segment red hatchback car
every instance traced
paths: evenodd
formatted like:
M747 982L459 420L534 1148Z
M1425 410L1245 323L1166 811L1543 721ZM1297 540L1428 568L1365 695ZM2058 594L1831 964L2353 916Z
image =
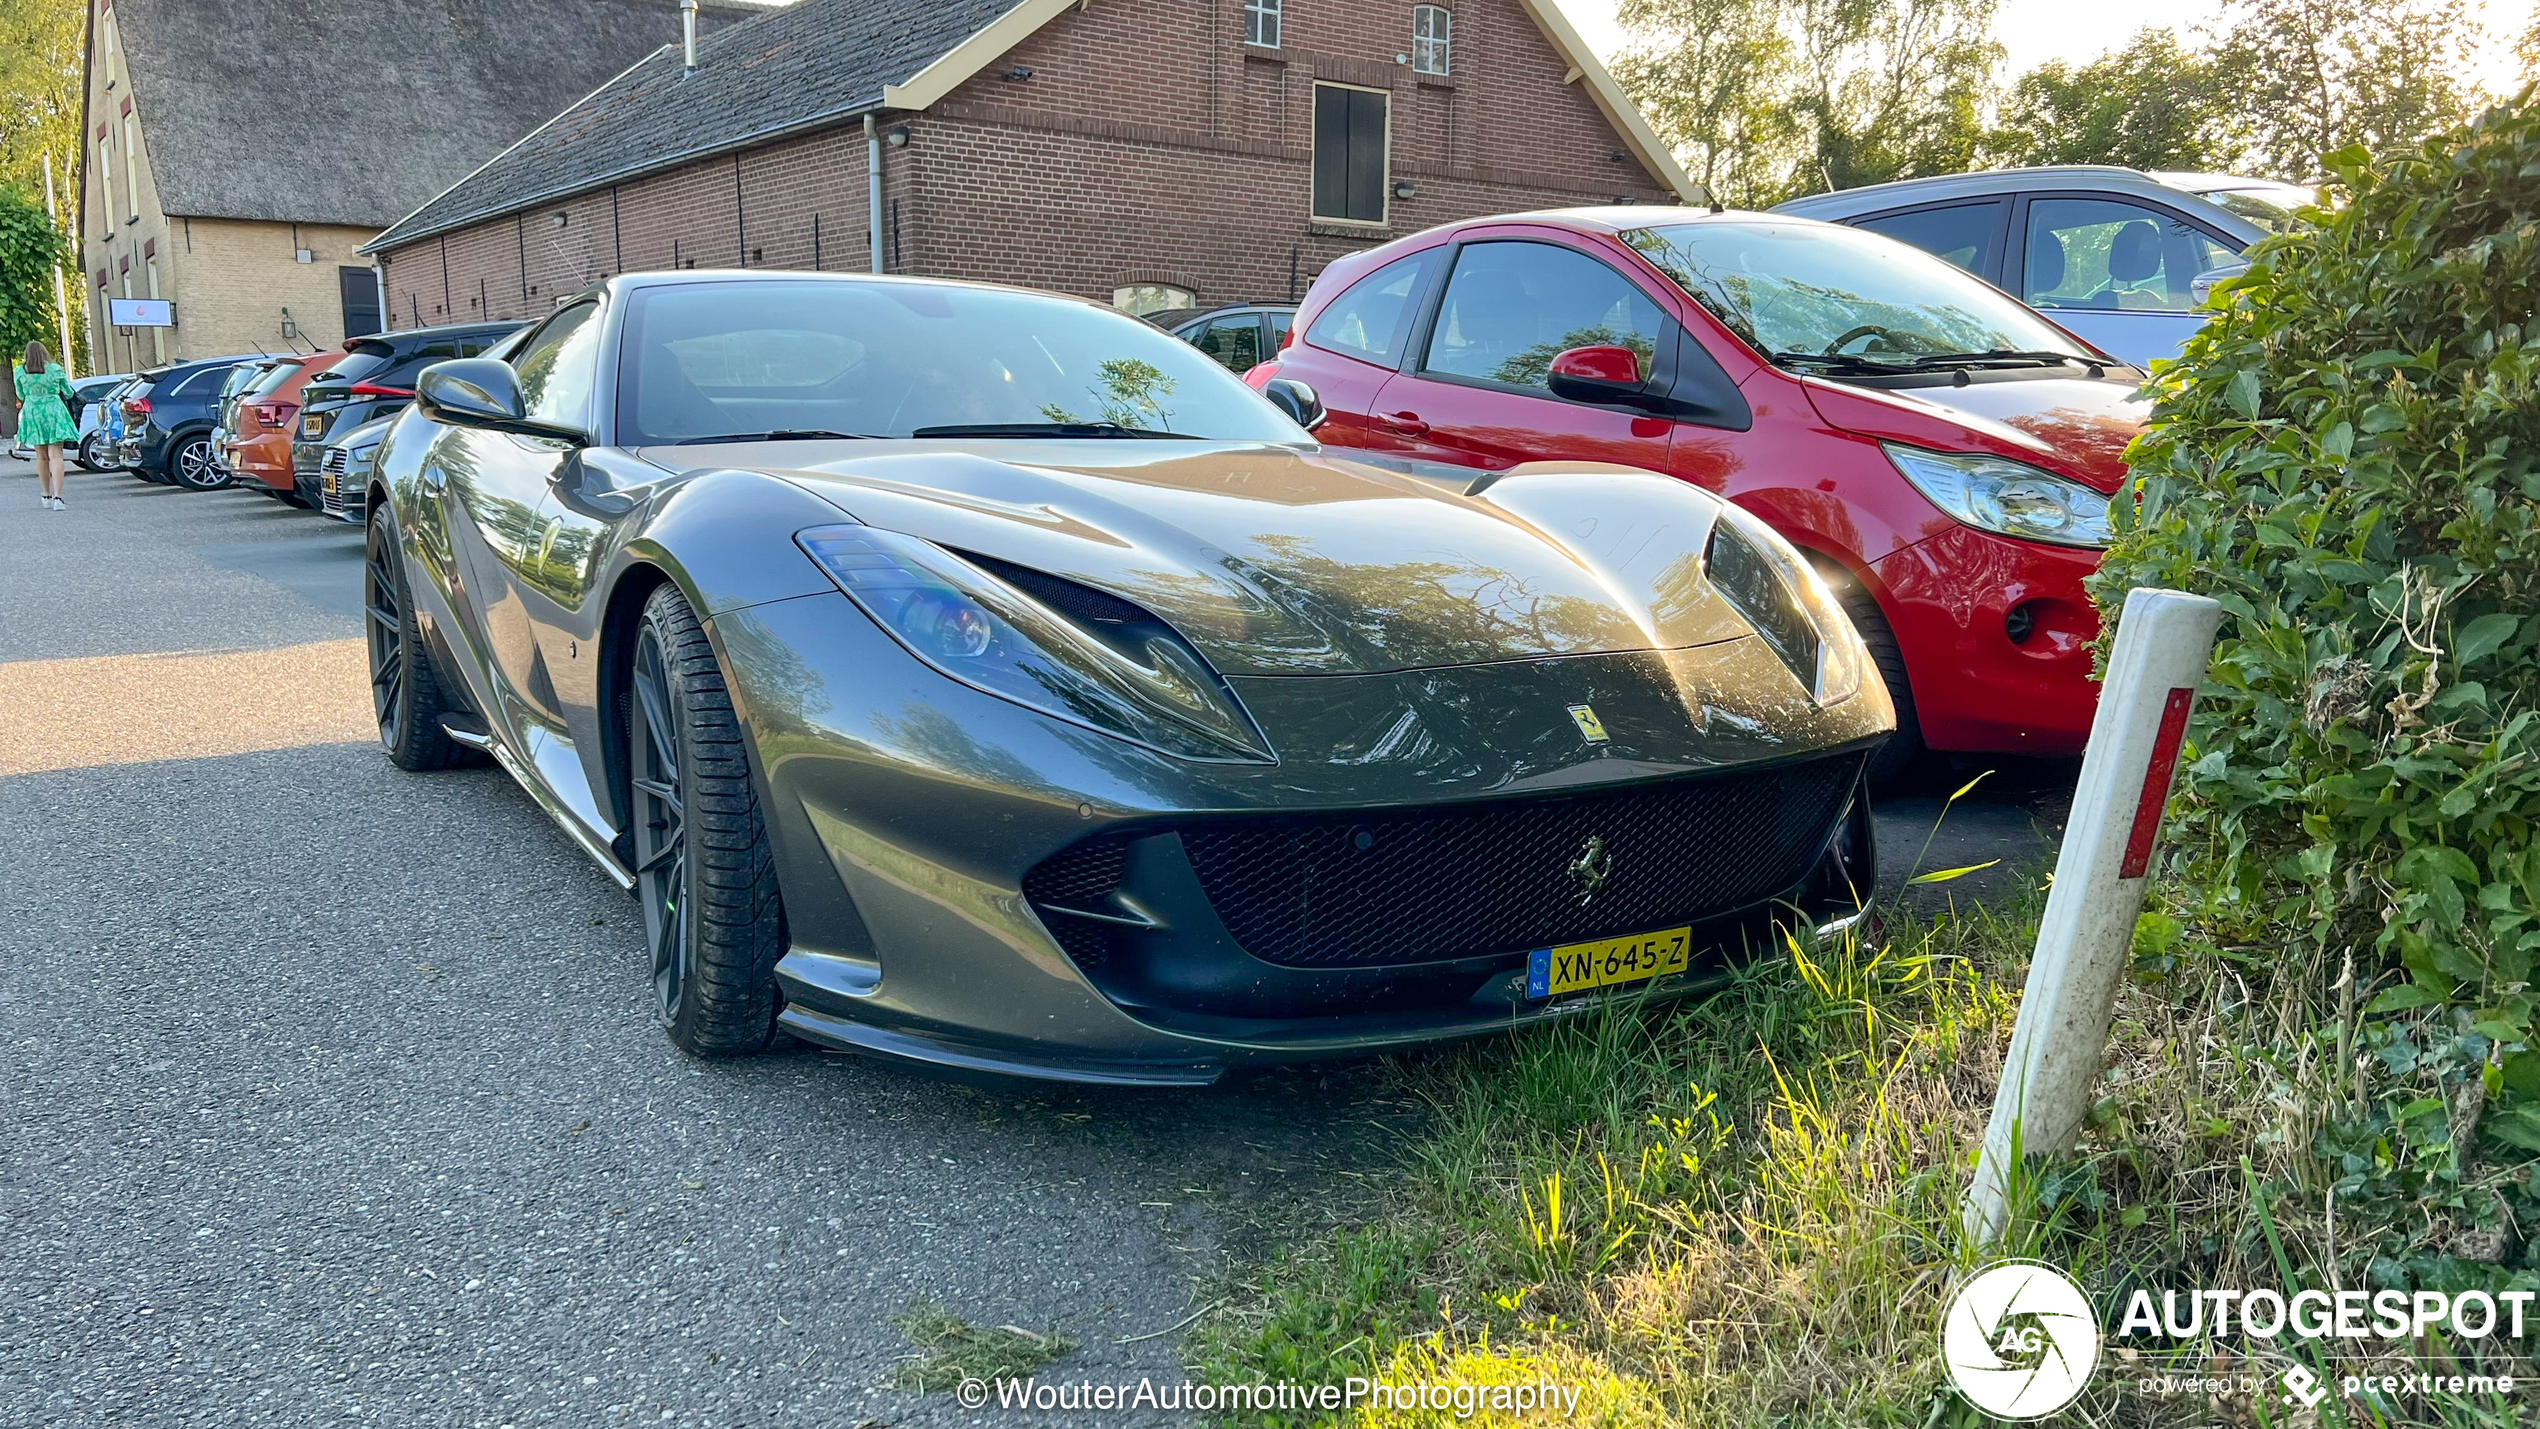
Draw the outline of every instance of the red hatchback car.
M1278 377L1307 383L1325 406L1322 441L1495 471L1538 459L1599 459L1667 473L1724 494L1771 523L1818 565L1879 658L1901 725L1878 771L1891 780L1922 749L2070 756L2084 745L2096 699L2087 648L2098 622L2081 584L2108 538L2107 503L2125 476L2122 454L2147 408L2134 395L2142 378L1951 263L1863 230L1779 216L1663 208L1610 208L1514 215L1434 229L1333 263L1312 285L1284 351L1245 375L1257 389Z

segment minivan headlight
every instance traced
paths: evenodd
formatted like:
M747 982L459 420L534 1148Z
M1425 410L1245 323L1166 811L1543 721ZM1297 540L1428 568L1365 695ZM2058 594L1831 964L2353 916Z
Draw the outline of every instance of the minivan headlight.
M801 530L796 542L852 601L917 658L955 681L1057 718L1189 759L1274 761L1267 742L1217 674L1171 629L1152 617L1098 634L945 547L904 534L866 526L842 525Z
M1862 687L1869 658L1854 627L1820 577L1794 547L1756 516L1726 502L1705 549L1704 565L1710 580L1784 662L1821 707L1830 707L1851 698Z
M1990 455L1943 453L1884 442L1881 447L1898 471L1941 510L1967 525L2013 537L2075 547L2104 548L2111 539L2107 494L2023 463Z

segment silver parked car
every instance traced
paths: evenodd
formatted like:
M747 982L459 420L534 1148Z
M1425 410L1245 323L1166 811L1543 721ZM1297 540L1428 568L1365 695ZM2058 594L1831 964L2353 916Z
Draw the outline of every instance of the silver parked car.
M2176 356L2203 319L2196 310L2217 280L2245 269L2241 254L2261 237L2299 223L2296 211L2316 201L2312 190L2261 179L2202 173L2152 173L2112 166L2055 166L1970 173L1869 186L1792 200L1775 211L1865 228L1931 251L2020 298L2075 335L2130 365Z

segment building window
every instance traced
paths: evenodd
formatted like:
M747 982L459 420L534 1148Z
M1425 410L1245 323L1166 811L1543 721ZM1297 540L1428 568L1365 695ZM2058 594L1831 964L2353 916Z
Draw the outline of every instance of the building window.
M123 156L125 167L125 184L129 215L136 220L140 215L138 196L137 117L127 109L123 116Z
M1314 144L1311 217L1319 219L1376 225L1386 221L1386 199L1389 95L1384 91L1320 83L1314 89Z
M1274 49L1281 46L1281 0L1246 0L1246 43Z
M112 215L112 202L114 178L113 144L110 139L101 135L98 141L99 185L97 207L101 236L111 237L114 231L114 221Z
M1113 296L1113 306L1129 314L1142 317L1173 310L1187 310L1195 307L1195 293L1175 285L1158 283L1141 283L1116 287Z
M1450 74L1451 14L1445 7L1431 5L1414 6L1413 19L1412 67L1417 73L1441 76Z

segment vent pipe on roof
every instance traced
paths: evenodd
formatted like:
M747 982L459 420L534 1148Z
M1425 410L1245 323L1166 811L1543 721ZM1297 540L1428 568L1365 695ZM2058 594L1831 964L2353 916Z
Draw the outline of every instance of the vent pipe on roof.
M685 70L683 76L691 76L698 70L697 38L698 0L680 0Z

